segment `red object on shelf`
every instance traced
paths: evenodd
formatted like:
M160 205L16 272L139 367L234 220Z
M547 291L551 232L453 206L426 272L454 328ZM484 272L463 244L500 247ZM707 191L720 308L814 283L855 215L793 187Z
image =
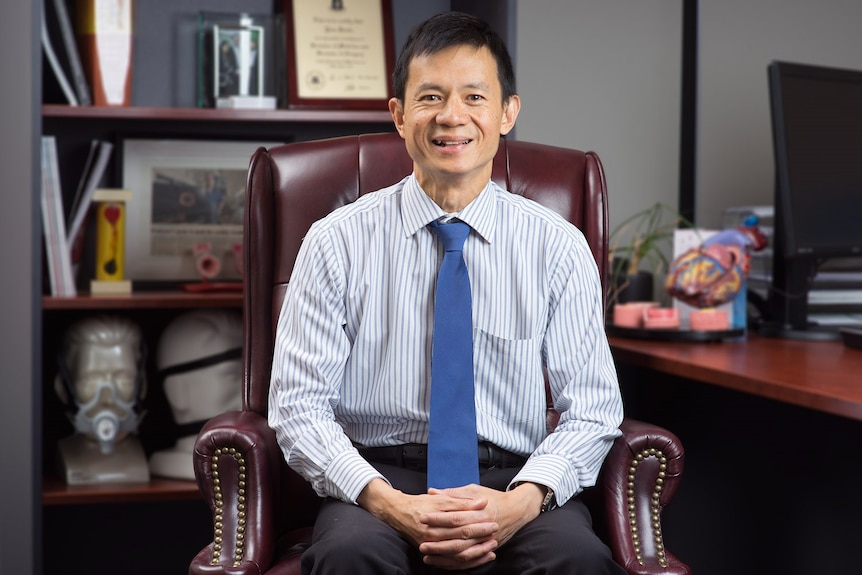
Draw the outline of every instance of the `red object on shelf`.
M204 279L203 281L184 284L182 286L185 291L195 293L235 291L242 291L243 287L242 282L212 282Z
M132 0L77 0L77 34L82 63L92 91L93 105L98 106L131 106L132 48Z

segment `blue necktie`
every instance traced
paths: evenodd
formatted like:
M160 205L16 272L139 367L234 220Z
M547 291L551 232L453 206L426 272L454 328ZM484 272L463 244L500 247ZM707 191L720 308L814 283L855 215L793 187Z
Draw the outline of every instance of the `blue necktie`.
M428 448L428 487L444 488L461 486L479 482L478 463L478 447L476 425L473 371L472 310L469 279L462 252L463 245L470 231L468 224L453 221L445 224L433 221L431 228L442 242L445 251L438 275L435 303L433 342L431 366L431 396Z

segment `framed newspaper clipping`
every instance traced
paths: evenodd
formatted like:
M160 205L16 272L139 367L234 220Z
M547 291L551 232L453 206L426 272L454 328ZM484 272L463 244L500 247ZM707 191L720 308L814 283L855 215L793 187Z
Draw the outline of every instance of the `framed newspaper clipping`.
M133 281L164 282L177 282L202 279L218 264L218 273L212 275L212 279L229 280L241 278L242 233L246 183L249 159L259 146L270 147L278 143L221 141L127 139L122 142L123 186L132 191L132 198L127 204L126 243L126 276ZM200 270L202 246L206 246L208 270Z

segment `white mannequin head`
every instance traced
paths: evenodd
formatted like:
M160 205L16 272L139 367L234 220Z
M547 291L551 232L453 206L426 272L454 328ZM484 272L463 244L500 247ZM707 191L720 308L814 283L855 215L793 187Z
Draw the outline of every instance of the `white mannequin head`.
M98 443L103 453L109 453L131 433L136 432L140 418L136 412L137 404L145 394L145 378L141 366L141 334L138 326L126 318L103 315L87 318L70 326L65 334L61 356L60 372L55 379L55 389L62 401L75 409L71 416L77 432Z
M163 379L163 387L175 420L179 427L180 436L173 447L155 452L150 456L149 465L152 474L167 477L194 480L194 472L192 455L197 434L204 421L222 412L241 409L241 388L242 366L240 353L243 341L242 313L230 310L215 309L190 311L177 317L165 328L158 345L157 362L159 374Z
M241 313L231 310L214 309L191 311L178 316L167 326L159 340L157 355L157 366L159 373L165 375L163 386L176 423L181 425L205 420L224 412L241 409L241 358L238 354L243 342L243 330Z

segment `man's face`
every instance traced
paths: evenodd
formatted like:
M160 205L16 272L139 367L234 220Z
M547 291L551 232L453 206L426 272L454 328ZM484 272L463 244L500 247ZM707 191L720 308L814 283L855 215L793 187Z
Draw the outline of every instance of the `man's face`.
M404 102L392 98L390 107L398 132L405 140L420 186L436 200L435 192L454 187L478 193L490 179L492 162L498 148L500 135L508 133L514 125L520 106L519 98L514 95L504 107L495 58L486 47L477 49L471 46L455 46L431 55L417 57L409 63Z

